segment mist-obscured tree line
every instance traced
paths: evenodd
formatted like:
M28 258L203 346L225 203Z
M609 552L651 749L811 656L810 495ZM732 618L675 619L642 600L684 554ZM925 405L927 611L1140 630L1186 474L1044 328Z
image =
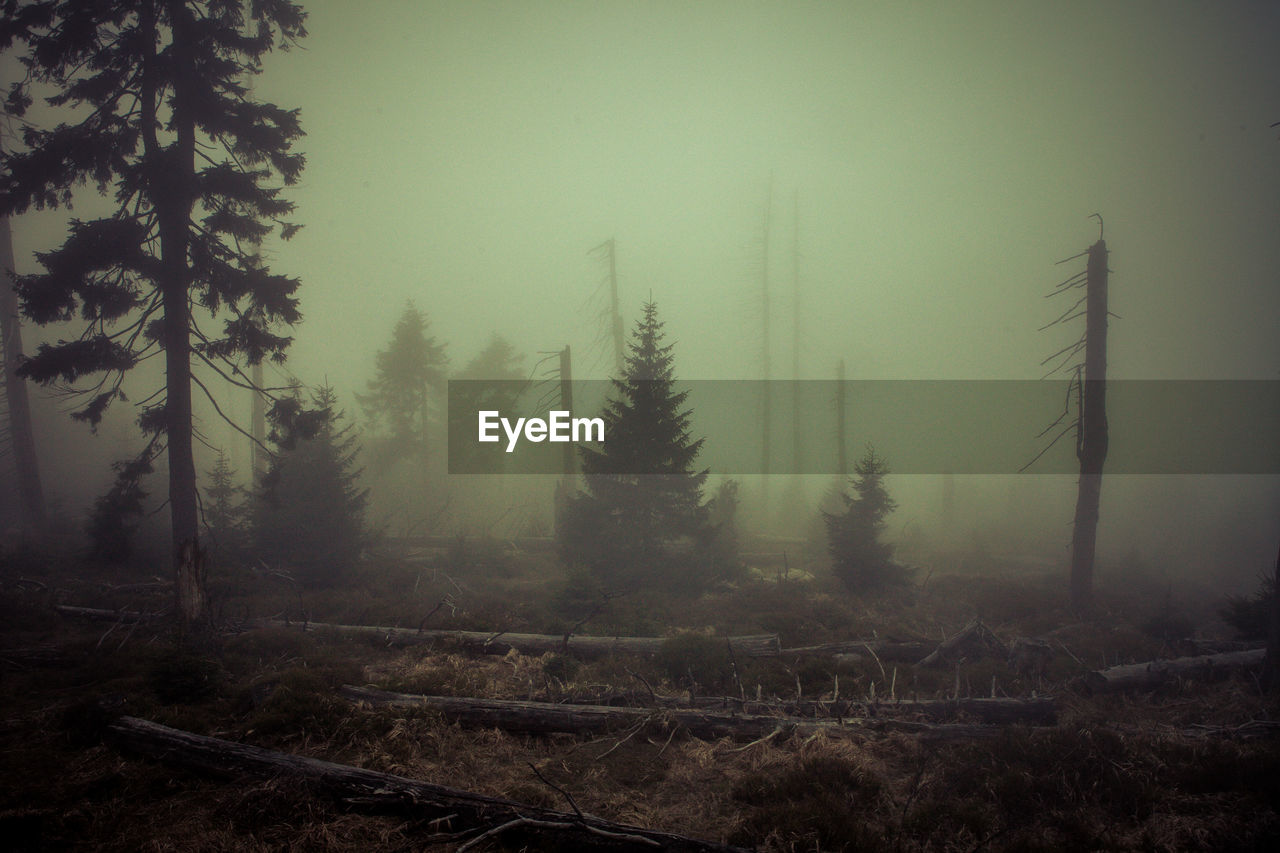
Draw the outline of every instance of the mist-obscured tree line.
M436 441L443 443L443 399L449 361L445 345L429 333L429 317L409 302L394 327L387 348L376 352L374 376L368 381L366 394L356 395L366 415L368 447L373 471L380 472L398 463L413 460L426 463Z

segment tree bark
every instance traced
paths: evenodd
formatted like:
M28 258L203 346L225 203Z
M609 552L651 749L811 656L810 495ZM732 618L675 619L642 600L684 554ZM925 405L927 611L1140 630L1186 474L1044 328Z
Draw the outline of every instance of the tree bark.
M174 729L150 721L124 716L108 725L108 734L121 748L175 765L231 779L246 776L265 778L285 776L302 780L318 793L376 812L409 815L418 818L450 818L449 827L465 827L460 836L473 829L491 829L521 818L532 819L529 828L573 835L601 846L608 844L612 849L734 853L740 849L665 832L616 823L596 817L556 811L388 774L301 756L297 756ZM559 825L537 827L534 823Z
M1246 651L1160 660L1113 667L1089 673L1081 677L1079 683L1087 692L1098 693L1112 692L1130 689L1150 689L1158 687L1176 678L1189 677L1210 678L1237 668L1260 665L1264 660L1267 650L1259 648Z
M205 631L208 613L198 536L198 498L193 454L189 285L191 276L188 254L195 181L195 107L188 99L194 79L190 53L183 45L191 36L188 10L182 0L170 0L167 4L173 41L172 55L179 68L174 85L172 122L177 139L168 148L162 148L152 129L144 127L144 143L150 166L149 174L160 240L162 301L164 314L162 324L166 371L166 432L176 611L183 634L198 634ZM158 102L153 100L145 104L154 123ZM160 93L152 87L143 102L160 98Z

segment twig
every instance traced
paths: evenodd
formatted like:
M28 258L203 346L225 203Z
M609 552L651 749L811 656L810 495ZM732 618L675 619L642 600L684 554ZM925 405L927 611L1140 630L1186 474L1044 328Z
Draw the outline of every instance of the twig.
M783 729L780 727L774 729L768 734L741 747L730 750L732 752L741 752L755 746L769 741L778 736Z
M737 685L740 699L745 700L745 692L739 677L735 654L730 640L726 636L726 645L729 656L733 681Z
M863 645L871 655L879 667L881 673L883 678L888 678L882 663L872 647L867 643L863 643Z
M611 753L633 737L637 733L645 727L650 720L646 718L633 727L625 736L617 741L608 749L596 757L594 760L599 761Z
M629 669L624 669L627 673L641 682L645 686L649 693L652 701L655 706L659 704L655 692L650 684L644 677Z
M675 735L678 727L672 727L668 737L658 752L658 756L660 756L664 753L666 748L669 746Z
M583 814L572 797L567 791L551 782L543 776L536 766L530 762L525 762L538 778L541 781L549 787L561 794L566 800L577 816L581 820L585 819Z
M517 827L529 827L537 829L565 830L580 829L611 840L657 847L662 847L656 840L637 835L608 831L583 823L577 824L566 822L549 821L520 817L502 824L487 831L457 848L457 853L464 853L485 839Z

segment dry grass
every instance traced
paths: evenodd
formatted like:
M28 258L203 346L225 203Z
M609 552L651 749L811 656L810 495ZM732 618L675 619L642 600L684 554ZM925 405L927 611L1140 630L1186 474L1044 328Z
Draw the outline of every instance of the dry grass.
M1115 598L1097 621L1078 623L1060 608L1057 589L1042 581L933 577L926 587L862 602L797 584L749 586L643 613L639 602L622 602L600 624L652 624L665 633L782 631L786 645L863 636L942 638L977 615L1006 640L1018 635L1047 635L1056 651L1048 672L1033 681L988 658L961 663L961 693L1045 691L1062 696L1060 725L1036 732L1014 728L996 740L928 745L902 734L870 739L778 736L750 744L689 738L657 717L644 727L603 737L529 736L459 726L433 713L359 709L335 695L343 682L369 683L406 692L553 700L631 693L734 690L719 660L691 640L671 645L673 659L572 661L557 655L471 657L445 647L390 650L367 641L273 629L241 634L206 656L175 655L160 629L115 630L48 617L49 592L8 587L0 593L3 649L56 646L61 665L7 663L0 672L0 827L7 849L196 850L446 850L438 828L415 819L361 815L283 780L211 780L122 755L97 741L96 703L104 697L124 711L188 729L559 809L572 810L560 787L583 811L619 821L772 850L1218 850L1266 848L1280 837L1280 746L1275 739L1245 740L1194 734L1198 727L1236 727L1280 714L1247 676L1211 685L1184 682L1145 694L1085 698L1066 691L1067 681L1086 668L1154 656L1162 644L1134 628L1143 614ZM526 573L497 578L492 596L479 596L480 577L449 580L398 564L374 578L367 589L344 601L336 592L243 594L242 611L302 605L314 618L414 625L444 592L431 584L466 583L457 615L437 617L451 626L549 630L567 618ZM831 696L838 676L841 697L886 693L890 680L899 695L951 695L957 669L921 670L867 660L837 666L829 661L738 661L744 688L785 698Z

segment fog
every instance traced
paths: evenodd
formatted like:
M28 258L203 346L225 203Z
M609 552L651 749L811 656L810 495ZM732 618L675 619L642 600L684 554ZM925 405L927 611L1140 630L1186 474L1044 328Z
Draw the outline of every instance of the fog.
M408 301L424 311L457 370L498 333L513 343L531 371L540 354L572 346L575 378L606 378L613 364L598 316L604 268L592 248L614 239L623 319L630 329L647 299L657 302L682 380L762 378L761 278L771 281L771 377L791 379L794 311L793 266L798 245L800 379L831 379L841 358L849 379L1040 379L1043 359L1075 338L1082 322L1038 333L1061 309L1042 297L1075 267L1054 265L1098 240L1100 213L1111 257L1108 375L1113 379L1280 379L1280 130L1280 60L1275 49L1280 9L1272 4L780 3L449 3L312 1L302 48L269 57L256 96L302 110L307 170L290 196L304 229L291 241L263 247L276 270L300 277L304 323L296 329L286 372L308 383L329 382L358 423L357 400ZM1136 553L1151 571L1242 589L1270 564L1280 532L1280 478L1273 476L1134 477L1105 480L1099 543L1101 563L1120 567ZM1073 477L958 477L953 535L968 543L987 535L1060 570L1066 565ZM105 462L129 454L131 412L116 412L93 443L46 398L38 406L47 492L63 495L73 514L110 476ZM941 476L910 475L891 481L900 505L892 527L940 536ZM34 253L61 243L67 214L44 212L12 221L19 271L35 270ZM248 443L203 409L204 471L218 446L247 470ZM796 533L796 519L773 519L757 503L755 520L773 533ZM250 401L228 391L225 409L247 421ZM27 348L60 332L26 327ZM850 452L877 438L851 432ZM826 411L801 416L828 430ZM830 477L808 482L812 501Z

